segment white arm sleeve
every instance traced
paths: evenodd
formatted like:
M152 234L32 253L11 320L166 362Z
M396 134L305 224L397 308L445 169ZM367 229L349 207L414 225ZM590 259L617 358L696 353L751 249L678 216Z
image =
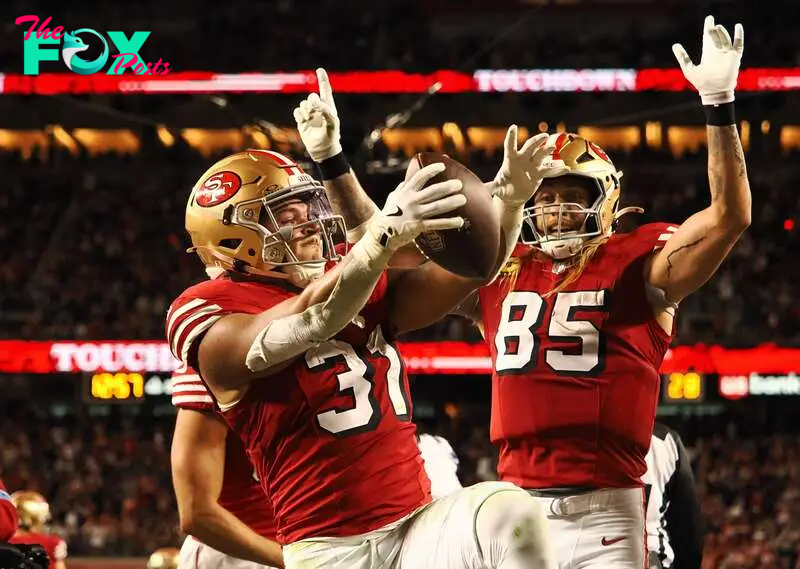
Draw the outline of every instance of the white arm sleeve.
M368 219L357 226L347 230L346 235L348 243L356 243L363 237L367 230L368 225L372 220L374 216L378 211L377 206L375 206L372 214Z
M498 266L498 271L494 278L496 278L511 256L519 238L523 220L523 214L524 204L515 205L509 204L496 196L493 199L493 205L500 222L501 231L505 239L505 249L502 253L502 259Z
M345 259L339 278L326 301L311 306L300 313L271 321L255 338L247 354L246 365L252 372L259 372L293 358L330 339L356 318L370 297L393 252L382 247L372 232L367 231L354 246Z

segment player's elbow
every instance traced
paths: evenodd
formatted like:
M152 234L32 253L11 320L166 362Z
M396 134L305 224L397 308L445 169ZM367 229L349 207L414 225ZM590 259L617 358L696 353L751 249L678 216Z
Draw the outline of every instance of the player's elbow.
M734 206L721 207L723 206L712 207L712 212L715 218L716 226L726 234L735 239L747 230L751 224L752 218L751 205L748 203Z
M180 523L180 530L183 534L190 535L194 535L200 531L203 526L203 521L204 517L202 512L196 509L187 509L185 512L182 508L179 515Z
M752 220L752 215L750 207L742 208L738 208L728 211L723 219L724 226L728 231L730 233L739 236L743 233L750 227Z
M178 499L179 523L181 532L187 535L194 535L202 531L207 519L212 515L216 504L204 497L198 496L187 496Z

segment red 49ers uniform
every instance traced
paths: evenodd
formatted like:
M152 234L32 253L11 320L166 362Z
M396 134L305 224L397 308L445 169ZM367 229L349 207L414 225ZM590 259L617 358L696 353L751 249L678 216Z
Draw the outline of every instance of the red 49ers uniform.
M491 437L500 447L499 472L502 478L526 488L549 488L569 486L606 487L641 486L659 392L659 368L672 338L655 321L651 302L647 299L643 273L645 259L671 236L677 227L662 223L647 224L628 234L614 234L597 251L581 276L564 290L545 299L544 295L558 285L564 274L558 274L558 261L539 257L524 261L511 291L504 277L480 290L480 305L487 342L494 362ZM519 245L514 257L528 249Z
M284 370L252 384L243 399L222 414L242 440L263 487L271 499L276 514L278 542L286 544L310 537L352 536L375 530L410 514L430 501L430 487L416 443L407 378L400 356L389 339L387 278L384 274L362 313L363 327L350 324L332 340L306 352ZM230 275L189 287L173 304L167 316L167 337L174 355L191 366L198 339L224 314L241 313L257 314L297 294L299 290L277 281L232 280Z
M226 441L223 481L218 503L261 536L272 540L276 540L276 529L274 516L270 502L260 485L241 441L235 433L229 431ZM208 413L216 413L217 409L212 396L196 372L184 365L172 375L172 404L178 408ZM221 569L253 569L264 567L255 563L232 558L203 544L189 535L185 541L180 552L181 565L190 565L198 569L213 567Z
M39 545L44 549L47 554L52 568L57 561L64 561L67 557L67 545L63 538L57 535L53 534L26 532L19 532L10 539L9 543L14 544Z
M275 520L271 505L260 484L241 441L235 433L230 432L226 439L225 462L222 488L218 503L261 536L274 540L276 535ZM214 400L197 373L191 368L183 367L172 375L172 404L178 408L211 413L217 412Z
M0 481L0 541L7 541L16 532L17 526L17 512L5 487L2 481Z
M480 290L479 297L485 335L494 362L491 428L491 439L500 447L499 470L501 479L528 489L549 513L547 522L561 569L617 567L623 569L646 568L642 482L659 393L659 368L672 338L656 322L643 275L646 258L668 240L677 228L663 223L647 224L628 234L613 234L595 253L578 279L557 293L544 298L567 273L555 260L541 257L524 259L513 285L503 278ZM523 256L529 249L520 245L514 256Z

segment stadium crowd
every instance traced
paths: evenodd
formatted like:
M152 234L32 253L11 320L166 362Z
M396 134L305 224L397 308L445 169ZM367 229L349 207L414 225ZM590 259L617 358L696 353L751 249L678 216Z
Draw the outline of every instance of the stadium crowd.
M171 149L153 148L134 155L72 156L58 151L44 162L35 157L23 162L13 152L0 156L5 177L0 185L0 205L6 221L0 229L6 257L0 268L0 329L5 337L36 339L155 339L163 337L162 319L170 300L189 284L205 277L199 261L184 252L188 240L183 229L183 210L190 187L212 159L178 144ZM712 283L684 303L677 341L682 343L715 342L732 346L758 344L766 338L782 344L795 344L800 338L796 324L800 316L800 267L791 261L799 235L792 217L800 204L793 185L785 181L795 171L788 157L777 166L749 165L755 199L753 223ZM676 161L672 157L649 151L611 153L625 173L624 205L644 205L647 219L681 222L708 198L704 150ZM478 339L474 330L466 323L455 318L413 335L409 339ZM485 180L493 178L502 155L476 151L461 158ZM363 182L379 203L400 179L402 168L396 173L363 175ZM43 193L31 200L30 188L40 188Z
M32 411L22 406L4 413L0 442L0 468L8 487L38 490L49 498L54 517L52 528L67 540L71 556L104 555L117 556L142 556L158 547L179 544L177 513L169 475L169 451L173 417L164 415L143 421L116 413L105 417L51 418L42 423ZM794 568L800 551L800 441L798 435L764 436L739 436L735 422L723 423L713 431L687 440L708 529L704 568L725 569L755 569ZM457 421L442 417L437 430L449 438L460 458L460 478L463 484L495 479L495 453L488 440L484 412L461 413Z

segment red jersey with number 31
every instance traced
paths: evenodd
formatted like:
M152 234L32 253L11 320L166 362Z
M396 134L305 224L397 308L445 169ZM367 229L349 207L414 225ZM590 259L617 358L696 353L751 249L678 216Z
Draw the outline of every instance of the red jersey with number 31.
M416 442L407 377L400 356L390 339L387 281L385 273L361 314L364 326L349 325L331 340L307 351L282 371L252 383L243 398L222 415L242 440L264 489L271 498L277 521L277 540L284 544L312 537L354 536L378 529L409 514L430 501L430 486ZM297 294L298 290L274 281L241 281L227 276L192 286L176 299L167 316L167 337L174 354L191 366L196 342L222 315L236 313L257 314Z
M530 248L518 245L513 257L523 257L515 283L502 276L479 292L484 332L494 362L491 429L491 438L500 448L499 471L501 478L526 488L585 487L626 487L640 485L653 426L660 387L659 367L672 339L654 319L654 310L647 296L643 274L645 259L674 233L676 226L654 222L627 234L615 234L598 249L578 279L556 294L544 298L569 272L556 261L540 256L523 258Z

